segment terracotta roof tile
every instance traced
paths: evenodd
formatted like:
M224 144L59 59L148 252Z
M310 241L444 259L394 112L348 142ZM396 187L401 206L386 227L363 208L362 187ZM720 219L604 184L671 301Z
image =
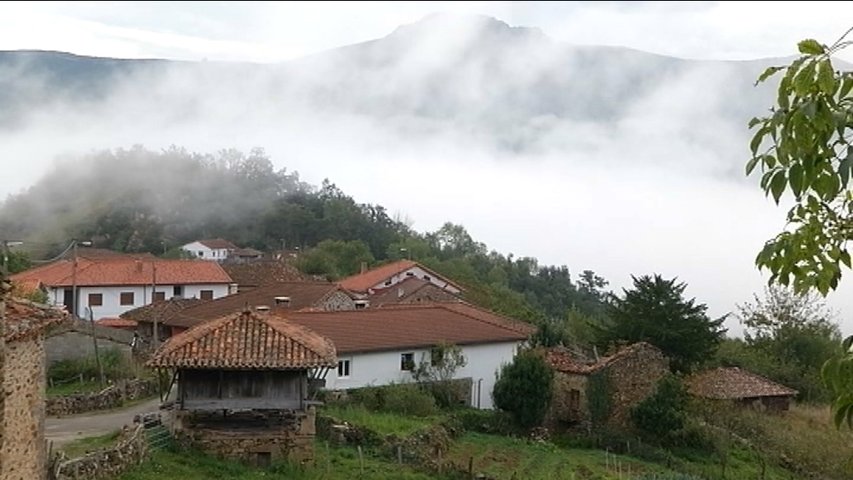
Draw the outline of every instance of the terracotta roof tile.
M182 298L174 297L164 301L159 301L130 310L121 314L120 318L127 319L131 319L137 322L148 323L152 323L156 318L159 322L163 322L172 318L185 309L207 301L195 298Z
M403 303L406 299L423 290L433 288L445 297L449 295L453 297L453 294L444 290L428 281L418 278L410 277L394 285L380 290L375 290L373 294L369 296L369 301L371 307Z
M330 312L292 312L287 314L288 319L330 338L335 344L339 354L429 347L442 343L450 343L458 345L522 341L527 338L530 327L521 328L518 323L494 314L488 314L469 305L444 303L397 306L388 308Z
M439 274L411 260L401 260L380 266L359 274L353 275L342 280L338 283L344 288L354 292L365 293L374 286L382 284L388 279L404 271L416 266L428 272L434 276L447 279ZM463 288L448 280L449 283L460 290Z
M327 339L276 314L259 313L246 311L226 316L194 327L168 340L147 364L152 367L167 368L240 369L302 369L318 367L332 367L337 365L334 345Z
M239 287L241 291L246 287L255 287L272 283L276 283L294 281L307 281L306 277L295 267L284 261L272 261L262 260L248 263L230 263L228 262L221 264L222 267Z
M121 328L136 327L138 323L137 321L127 318L115 318L105 317L100 319L96 320L96 325L107 327L116 328Z
M5 312L6 316L5 337L7 342L17 341L41 334L44 330L53 325L69 322L70 317L65 311L49 306L37 304L26 300L12 297L7 299Z
M165 325L184 327L191 327L200 323L245 310L247 306L251 308L265 306L278 310L295 310L316 306L329 296L338 291L343 291L339 286L326 282L282 282L261 286L245 292L240 292L213 300L193 305L176 312L169 318L160 320ZM291 299L287 306L276 306L275 297L286 297Z
M697 396L713 399L740 399L773 396L794 396L799 392L757 374L735 367L722 367L697 373L688 378L687 383L689 392Z
M174 260L152 259L145 260L124 256L117 257L78 258L77 286L148 285L155 281L160 285L206 284L225 284L233 282L217 262L198 260ZM38 280L49 287L68 287L72 285L73 260L61 260L53 263L16 274L10 278L14 281L27 281Z
M226 249L233 250L239 248L231 242L227 240L220 238L216 239L212 239L198 240L198 242L207 247L211 249Z

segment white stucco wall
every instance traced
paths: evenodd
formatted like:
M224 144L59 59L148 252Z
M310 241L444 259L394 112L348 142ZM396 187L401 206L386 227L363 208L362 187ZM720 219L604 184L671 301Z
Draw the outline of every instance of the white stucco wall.
M433 274L428 272L417 266L416 266L401 272L382 282L373 286L372 289L384 289L394 285L412 277L423 279L428 278L430 283L455 294L460 293L459 289L453 286L441 278Z
M228 249L212 249L199 242L193 242L180 247L184 250L201 259L210 260L223 260L227 258L229 253Z
M415 362L429 361L429 349L401 350L348 355L338 354L339 360L350 360L350 376L346 378L338 378L337 369L330 370L326 378L326 388L336 390L383 385L413 381L411 372L400 370L402 353L414 352ZM502 364L511 363L520 342L507 342L486 344L461 346L467 362L465 367L456 372L455 378L471 378L473 382L471 402L473 406L488 409L493 409L492 392L496 379L496 374Z
M125 312L144 305L150 304L152 300L151 285L147 286L111 286L97 287L81 286L77 288L79 302L77 310L77 315L82 318L87 318L85 309L89 306L89 293L102 293L102 305L92 307L94 320L106 317L116 317ZM183 290L182 298L200 298L202 290L212 290L214 299L229 295L229 284L192 284L181 286ZM56 305L63 305L65 288L48 288L49 300ZM156 292L163 292L166 301L174 296L174 285L156 285ZM120 305L120 295L124 292L134 292L134 305Z

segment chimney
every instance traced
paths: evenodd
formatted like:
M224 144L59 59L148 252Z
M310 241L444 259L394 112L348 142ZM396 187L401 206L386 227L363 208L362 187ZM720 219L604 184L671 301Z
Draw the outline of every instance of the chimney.
M135 259L136 268L137 272L140 272L140 274L143 270L143 265L141 261L137 259L136 261Z
M397 291L397 297L400 298L404 296L405 292L403 288L401 287L399 287Z
M368 307L369 305L369 301L367 300L362 299L360 300L356 300L354 301L355 307L355 309L364 309Z
M363 261L361 262L360 273L362 274L366 272L367 270L367 262Z
M239 285L236 283L230 283L229 286L229 290L228 294L230 295L238 293L239 289Z
M255 307L256 311L261 312L268 312L270 309L270 307L265 305L260 305Z
M278 297L274 297L275 304L276 306L285 307L289 307L291 302L291 298L288 296L276 296Z

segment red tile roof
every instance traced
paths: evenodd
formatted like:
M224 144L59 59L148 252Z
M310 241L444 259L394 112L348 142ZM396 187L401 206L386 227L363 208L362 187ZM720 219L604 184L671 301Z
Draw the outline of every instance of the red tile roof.
M338 354L420 348L429 347L442 343L450 343L459 345L521 341L527 338L533 327L463 304L419 304L376 309L328 312L287 312L287 318L331 339L335 344Z
M307 281L306 277L295 267L284 261L261 260L261 261L246 263L221 263L222 267L239 287L241 291L246 287L255 287L268 284L292 281Z
M213 300L199 303L177 311L168 319L160 319L164 325L183 327L191 327L200 323L245 310L247 307L252 308L260 306L266 306L276 310L295 310L314 307L318 305L335 292L344 292L339 286L326 282L280 282L255 288L245 292L240 292ZM290 304L276 306L275 297L290 297Z
M369 297L369 303L372 308L388 305L404 303L409 298L416 294L423 295L424 301L440 302L451 301L456 295L439 287L431 282L415 277L409 277L390 287L375 290Z
M68 322L71 317L64 311L56 308L38 304L25 300L13 297L7 299L5 313L6 317L5 338L7 342L18 341L41 334L44 330L53 325Z
M226 249L233 250L239 248L229 241L221 238L213 239L198 240L198 242L207 247L211 249Z
M155 281L155 264L156 266L156 284L161 285L212 284L231 284L231 279L218 263L200 260L168 260L158 259L142 260L125 256L118 257L78 258L77 275L77 286L150 285ZM50 287L72 287L73 260L61 260L56 262L19 273L11 277L13 282L37 280Z
M428 272L435 277L441 278L454 287L462 291L462 288L439 274L411 260L401 260L374 268L363 273L354 275L341 280L339 283L345 289L355 292L364 293L374 286L383 284L388 279L396 275L413 267L418 267Z
M168 340L147 364L152 367L165 368L242 369L303 369L319 367L332 367L337 365L334 345L327 339L278 315L245 311L220 318L194 327Z
M799 392L757 374L735 367L722 368L722 367L697 373L687 379L688 391L697 396L712 399L742 399L773 396L794 396Z
M107 317L97 320L95 323L100 326L116 328L123 328L136 327L138 323L137 321L127 318L114 318Z
M555 370L566 373L585 375L596 372L634 353L644 349L652 349L662 355L658 348L646 342L639 342L623 347L612 355L600 358L598 361L590 361L571 352L564 348L552 348L547 351L546 356L546 360Z
M206 301L195 298L182 298L174 297L168 300L159 301L127 311L121 314L119 318L130 319L139 323L152 323L156 317L159 322L163 322L172 318L183 310Z

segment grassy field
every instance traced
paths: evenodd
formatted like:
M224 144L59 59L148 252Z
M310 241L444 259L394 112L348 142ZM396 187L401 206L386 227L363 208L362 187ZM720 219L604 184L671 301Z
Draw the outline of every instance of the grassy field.
M165 478L187 480L212 480L216 479L241 480L279 479L284 480L347 480L351 479L402 480L427 480L437 478L388 461L384 461L364 455L363 469L356 449L331 447L326 443L317 441L315 465L303 467L285 464L275 465L268 469L258 469L231 462L222 461L198 452L175 452L165 451L155 452L150 460L119 477L119 480L161 480Z
M361 405L348 405L346 406L324 406L319 410L319 414L328 416L367 428L383 435L389 435L406 436L442 421L445 417L441 416L423 417L408 416L392 413L370 411Z
M117 429L116 431L105 435L92 437L84 438L70 442L61 448L69 458L73 458L81 456L92 451L109 447L115 444L120 433Z
M96 381L87 381L81 382L77 381L77 382L68 383L61 385L57 385L47 388L47 396L50 397L64 396L79 393L96 393L102 390L100 383Z

